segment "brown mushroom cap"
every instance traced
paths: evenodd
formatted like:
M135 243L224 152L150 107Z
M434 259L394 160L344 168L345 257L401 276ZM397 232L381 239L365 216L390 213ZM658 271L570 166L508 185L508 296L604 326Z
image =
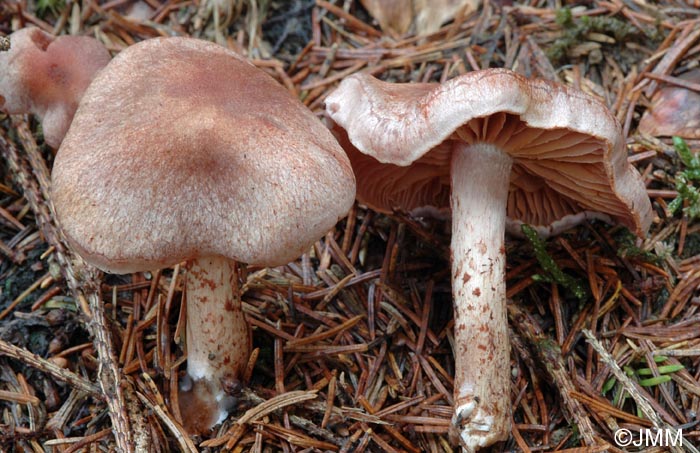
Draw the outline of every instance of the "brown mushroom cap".
M245 263L277 265L294 259L346 214L354 200L354 179L349 162L332 135L313 114L270 77L233 52L210 42L185 38L159 38L145 41L125 49L102 71L87 90L56 158L52 175L54 203L60 223L71 244L88 261L105 270L123 273L163 267L181 261L209 255L220 255Z
M537 226L549 225L565 216L584 211L606 212L641 236L648 228L652 219L651 207L639 174L628 162L619 124L606 107L596 99L565 86L543 80L531 80L506 69L489 69L465 74L442 84L389 84L363 74L354 75L344 80L326 100L328 114L343 130L339 135L356 172L359 199L375 209L385 212L398 208L408 211L425 206L450 207L450 163L454 141L491 143L500 147L513 158L507 209L507 217Z
M41 118L45 140L51 147L58 147L70 125L74 113L84 92L96 73L110 61L110 55L104 46L93 38L82 36L66 36L54 37L35 27L29 27L17 31L11 34L11 47L9 51L0 53L0 108L12 114L23 113L32 113Z

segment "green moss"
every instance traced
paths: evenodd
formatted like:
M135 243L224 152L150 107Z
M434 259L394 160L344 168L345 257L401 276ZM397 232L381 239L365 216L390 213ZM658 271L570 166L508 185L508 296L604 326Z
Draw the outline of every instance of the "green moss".
M565 288L582 301L588 297L588 291L582 281L564 273L561 269L547 252L545 243L538 235L534 228L526 224L522 224L521 230L532 246L536 257L545 274L537 274L532 277L535 281L553 282Z
M570 8L565 7L557 10L555 14L555 22L562 27L568 27L573 25L573 16Z
M595 32L607 34L611 34L618 41L624 41L631 35L636 33L638 30L627 22L608 16L583 16L580 20L584 33Z
M700 190L692 184L700 180L700 159L697 154L692 152L682 138L674 136L673 139L674 148L685 168L676 175L676 189L679 195L672 202L668 204L668 208L671 213L676 213L687 201L687 206L683 208L683 212L691 219L700 218Z
M553 43L547 50L547 56L555 62L564 58L568 49L584 41L587 34L593 32L611 35L619 42L623 42L632 35L640 33L638 29L626 22L609 16L584 16L577 19L574 18L569 8L563 8L557 11L555 19L556 23L562 27L563 31L562 36Z
M636 246L637 237L626 228L621 228L612 236L617 246L617 255L623 258L636 258L657 265L661 263L661 258L652 252L643 250Z

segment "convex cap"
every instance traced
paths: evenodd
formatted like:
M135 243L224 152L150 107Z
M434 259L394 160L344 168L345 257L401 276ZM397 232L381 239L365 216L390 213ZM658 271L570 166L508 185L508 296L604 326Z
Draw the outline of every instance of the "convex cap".
M220 255L245 263L279 265L294 259L345 215L354 201L355 183L349 161L329 131L309 110L275 81L240 56L216 44L189 38L156 38L139 43L122 51L95 79L86 92L56 158L53 170L53 196L58 218L71 244L87 261L107 271L121 273L159 268L199 256Z
M110 54L102 44L93 38L82 36L64 36L54 37L35 27L28 27L10 34L11 46L10 51L0 52L0 108L11 114L30 113L37 115L41 120L46 143L55 148L59 146L70 125L74 113L84 92L97 72L110 61Z
M542 80L531 80L506 69L488 69L468 73L441 84L389 84L364 74L358 74L345 79L326 101L327 110L332 119L341 126L354 147L345 146L358 178L358 198L376 210L388 212L396 208L408 210L425 207L450 207L450 166L453 142L491 143L501 148L513 158L507 207L507 217L536 226L547 226L564 217L583 211L607 213L639 235L644 235L652 220L651 206L639 173L628 163L625 145L619 124L606 107L597 99L562 85Z

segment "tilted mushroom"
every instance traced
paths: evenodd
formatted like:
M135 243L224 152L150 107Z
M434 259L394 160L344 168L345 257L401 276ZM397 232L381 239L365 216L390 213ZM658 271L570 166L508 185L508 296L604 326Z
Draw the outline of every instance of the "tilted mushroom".
M54 37L35 27L27 27L10 34L11 47L7 52L0 52L0 108L10 114L33 113L42 121L44 137L47 144L54 148L58 147L70 125L73 115L84 92L98 71L110 61L110 55L104 46L93 38L82 36L64 36Z
M56 157L52 175L52 193L58 219L71 246L89 263L107 272L126 273L156 269L187 261L186 293L187 307L187 371L195 387L181 396L195 406L211 407L201 418L191 406L182 411L189 431L204 431L227 415L227 400L223 385L239 380L250 354L249 331L242 310L237 270L240 264L279 265L295 259L345 215L354 201L355 183L350 164L341 148L319 119L273 79L236 54L213 43L187 38L158 38L137 43L121 52L94 80L84 97Z
M504 231L507 217L543 228L582 211L604 212L642 236L651 223L651 207L640 174L627 162L625 145L618 121L600 101L575 90L548 81L528 79L504 68L470 72L442 84L389 84L360 73L345 79L326 100L326 110L342 132L339 138L349 156L357 179L358 199L380 212L390 212L397 207L408 211L427 206L452 209L452 277L455 325L455 354L454 409L451 437L469 452L507 438L510 425L510 397L509 346L507 334Z

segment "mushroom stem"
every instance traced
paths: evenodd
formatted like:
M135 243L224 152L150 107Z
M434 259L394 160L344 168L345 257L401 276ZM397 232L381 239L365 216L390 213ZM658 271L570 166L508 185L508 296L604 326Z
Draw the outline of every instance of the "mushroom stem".
M506 439L510 430L510 371L505 288L505 252L504 239L509 181L512 159L497 147L487 144L468 145L461 143L454 148L451 166L452 193L451 197L452 219L452 280L455 326L455 354L454 411L450 434L468 453Z
M250 350L250 341L247 322L242 310L237 271L239 264L235 261L217 256L212 256L189 261L187 267L186 287L187 309L187 371L193 386L185 399L200 407L219 408L212 411L213 415L210 420L197 419L188 421L190 408L182 408L184 421L189 432L201 432L209 429L226 417L231 400L224 390L224 386L235 385L248 361Z

